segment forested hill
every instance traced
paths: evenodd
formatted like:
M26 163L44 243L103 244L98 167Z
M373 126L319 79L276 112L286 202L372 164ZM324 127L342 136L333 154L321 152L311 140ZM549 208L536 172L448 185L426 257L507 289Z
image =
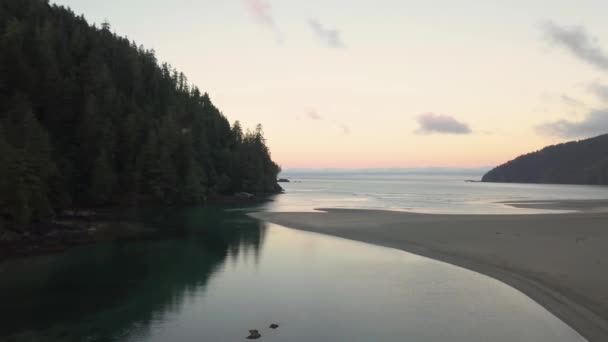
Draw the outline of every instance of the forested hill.
M244 132L237 121L232 125L212 103L208 95L189 83L184 75L167 64L159 64L153 50L146 49L113 33L109 25L93 26L69 9L50 4L45 0L1 0L0 5L0 219L23 223L46 220L63 208L139 203L188 204L201 203L213 196L238 192L271 193L281 188L275 183L279 167L272 161L260 125L253 131Z
M608 134L588 139L550 146L539 151L521 156L488 172L481 180L485 182L549 183L562 184L595 184L608 185Z

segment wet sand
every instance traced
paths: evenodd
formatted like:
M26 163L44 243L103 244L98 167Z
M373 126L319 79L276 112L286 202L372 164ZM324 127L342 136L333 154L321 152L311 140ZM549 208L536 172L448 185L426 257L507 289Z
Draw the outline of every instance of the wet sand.
M608 212L608 200L554 200L552 201L530 200L528 201L512 201L498 202L501 204L507 205L512 207L519 208L533 209L550 210L570 211L577 212Z
M292 228L326 234L398 249L446 262L485 274L508 284L529 296L572 327L591 342L608 341L608 213L603 205L608 206L608 201L565 201L545 202L521 202L508 204L521 207L569 210L578 210L574 213L522 215L448 215L369 210L324 209L320 212L295 213L271 212L251 213L252 217Z

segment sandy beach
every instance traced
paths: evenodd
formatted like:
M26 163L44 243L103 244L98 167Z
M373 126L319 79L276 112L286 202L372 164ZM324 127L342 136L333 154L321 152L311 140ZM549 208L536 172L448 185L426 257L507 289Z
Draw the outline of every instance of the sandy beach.
M521 202L508 204L519 207L546 208L578 211L573 213L522 215L447 215L368 210L332 209L319 209L323 212L288 213L284 212L258 212L249 215L259 219L292 228L326 234L398 249L449 263L482 273L508 284L524 293L571 326L591 342L608 341L608 214L605 209L608 201L557 201L553 202Z

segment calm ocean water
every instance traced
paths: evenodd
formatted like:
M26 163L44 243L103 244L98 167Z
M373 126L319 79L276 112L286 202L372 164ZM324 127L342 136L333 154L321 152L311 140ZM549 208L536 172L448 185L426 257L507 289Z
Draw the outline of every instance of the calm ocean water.
M274 202L267 204L266 209L272 211L309 211L315 208L351 208L401 210L436 213L474 213L483 214L536 213L544 211L529 209L517 209L496 202L505 201L566 199L608 199L608 186L557 185L539 184L507 184L466 182L466 180L479 180L483 174L472 173L466 174L441 174L349 173L286 173L281 175L291 180L291 183L281 183L288 193L283 196L277 196Z
M304 342L312 341L397 342L483 342L488 341L583 342L581 336L527 297L510 287L488 277L443 263L400 251L263 223L247 217L242 212L208 208L147 212L143 213L152 226L163 225L169 235L164 239L146 241L118 242L74 249L62 254L37 257L0 263L0 341L91 342L119 341L138 342L204 342L244 341L249 329L259 329L263 336L261 341ZM271 322L280 324L279 330L268 329Z
M60 254L28 258L0 263L0 341L24 342L43 341L213 342L244 341L249 329L258 329L263 334L261 341L355 341L477 342L488 341L583 342L583 338L546 310L515 289L483 275L405 252L317 234L303 232L261 222L244 215L247 210L311 210L316 207L382 208L409 210L463 212L512 210L491 203L496 200L539 198L600 198L605 188L477 184L463 182L471 176L403 176L380 177L376 175L326 176L293 176L294 183L285 184L288 192L257 208L203 208L142 210L134 213L143 223L161 231L162 239L116 242L76 248ZM278 331L267 328L272 323L280 324Z

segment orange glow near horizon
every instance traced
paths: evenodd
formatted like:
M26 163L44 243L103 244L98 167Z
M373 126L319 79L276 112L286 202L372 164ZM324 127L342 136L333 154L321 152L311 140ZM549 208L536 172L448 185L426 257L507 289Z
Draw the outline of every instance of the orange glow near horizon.
M109 20L114 30L157 52L159 61L167 61L186 74L191 82L210 95L214 103L232 121L238 120L247 128L262 123L274 160L285 168L454 167L479 167L496 165L551 144L590 136L608 127L608 100L592 89L592 85L608 87L604 60L608 60L608 0L591 6L547 0L533 2L482 1L466 7L454 1L426 2L405 0L376 3L372 1L349 2L345 1L268 1L269 7L248 7L244 1L194 1L183 7L158 0L149 0L142 6L126 6L118 0L56 0L97 23ZM319 26L335 29L330 41L320 34ZM600 113L599 125L589 124L592 113ZM543 126L558 127L558 132L538 128ZM583 128L559 132L560 127Z

